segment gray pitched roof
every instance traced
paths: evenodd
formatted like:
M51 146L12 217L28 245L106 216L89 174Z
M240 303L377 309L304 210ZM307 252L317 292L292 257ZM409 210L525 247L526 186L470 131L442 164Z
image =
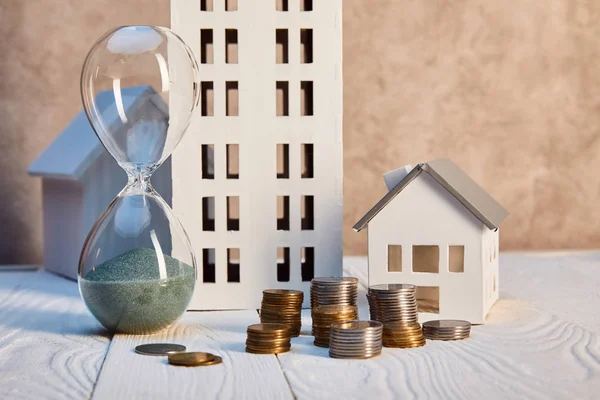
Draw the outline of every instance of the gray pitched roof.
M57 179L76 180L81 179L87 170L98 158L104 150L87 117L82 109L71 122L47 148L32 163L28 169L28 173L33 176L48 177ZM150 86L139 86L122 89L123 105L126 112L134 109L145 100L145 94L154 92ZM107 121L110 126L118 117L116 110L114 95L112 91L103 91L96 96L96 103Z
M504 219L508 216L508 212L462 170L448 159L442 159L420 164L413 169L370 210L352 227L357 232L362 229L407 186L418 176L423 172L427 173L451 194L476 217L491 230L497 229Z

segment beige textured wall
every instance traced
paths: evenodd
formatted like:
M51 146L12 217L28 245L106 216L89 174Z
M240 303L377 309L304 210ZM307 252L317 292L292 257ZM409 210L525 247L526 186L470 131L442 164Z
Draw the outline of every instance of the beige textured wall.
M400 165L442 157L452 158L513 213L502 228L502 249L597 248L600 237L600 212L596 206L599 186L600 122L600 2L568 0L506 2L502 0L344 0L345 155L345 253L364 254L367 234L354 234L349 227L385 193L381 174ZM0 0L0 152L0 263L41 263L41 202L39 181L25 175L27 167L80 109L79 69L88 48L100 34L111 27L124 24L169 24L169 0Z

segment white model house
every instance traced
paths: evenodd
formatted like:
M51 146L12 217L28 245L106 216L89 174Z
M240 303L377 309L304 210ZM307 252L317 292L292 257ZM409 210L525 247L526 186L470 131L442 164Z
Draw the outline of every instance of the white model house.
M44 262L46 270L77 280L78 261L84 241L93 224L114 198L125 186L127 182L126 174L100 143L84 112L82 110L55 140L29 167L28 174L42 178L44 253ZM137 113L157 113L164 112L164 107L144 100L149 97L143 94L151 88L144 86L131 88L123 89L122 98L124 109L130 115ZM171 202L171 171L170 160L167 160L152 177L153 186L170 205ZM96 100L99 108L103 110L103 115L110 121L112 116L115 121L118 117L113 93L108 91L99 94Z
M245 1L223 0L171 0L171 27L196 53L200 69L201 108L192 120L187 134L173 155L173 209L184 225L196 254L199 267L198 282L191 305L191 309L259 308L263 288L301 288L307 295L311 278L315 276L341 276L342 270L342 0L299 0ZM205 157L213 150L214 158Z
M486 315L499 296L498 268L499 226L509 213L450 160L438 160L418 165L414 168L406 167L388 173L385 178L389 192L353 227L356 232L368 226L369 285L385 283L409 283L417 285L420 322L434 319L463 319L475 324L484 324Z

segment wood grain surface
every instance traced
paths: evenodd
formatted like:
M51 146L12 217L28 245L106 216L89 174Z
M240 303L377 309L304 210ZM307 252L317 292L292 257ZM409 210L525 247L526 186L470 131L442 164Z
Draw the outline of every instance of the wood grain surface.
M244 311L188 312L177 324L158 334L144 336L122 335L115 335L92 399L179 399L196 398L209 399L213 398L228 399L284 399L293 397L276 357L272 355L253 355L245 352L246 326L259 322L258 314L255 310ZM206 351L222 356L223 364L215 366L190 368L170 366L164 357L153 357L138 355L133 351L138 344L163 342L183 344L191 351Z
M163 398L275 399L295 397L299 399L420 398L502 399L507 398L546 399L593 399L600 393L600 293L600 253L546 253L534 254L502 253L501 258L500 299L489 315L485 325L473 327L471 339L455 342L428 341L425 347L414 349L384 349L382 356L369 360L336 360L328 358L328 349L313 347L310 332L310 312L304 310L302 336L294 339L291 352L275 356L257 356L243 352L246 326L259 320L255 311L189 312L173 327L156 335L142 336L115 335L106 354L109 338L103 334L79 298L76 284L42 272L0 272L0 398L50 398L136 399ZM133 350L137 344L161 341L181 342L190 350L209 351L223 356L223 365L193 368L168 366L165 359L136 355ZM366 258L345 258L345 274L361 278L360 316L368 319L368 308L363 294L366 288Z
M74 399L89 398L95 384L109 344L109 337L87 310L80 298L77 283L43 272L1 272L0 277L0 399Z

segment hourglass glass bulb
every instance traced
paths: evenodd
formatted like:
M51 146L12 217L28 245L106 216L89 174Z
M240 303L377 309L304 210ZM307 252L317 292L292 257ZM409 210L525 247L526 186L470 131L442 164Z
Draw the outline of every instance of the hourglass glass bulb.
M197 82L198 66L190 49L180 38L167 28L146 26L126 26L108 32L93 46L85 61L81 78L81 90L84 107L89 119L101 142L121 166L132 175L144 168L150 174L169 156L184 134L189 124L192 114L198 103L199 94ZM96 101L100 93L109 93L110 105L100 104Z

